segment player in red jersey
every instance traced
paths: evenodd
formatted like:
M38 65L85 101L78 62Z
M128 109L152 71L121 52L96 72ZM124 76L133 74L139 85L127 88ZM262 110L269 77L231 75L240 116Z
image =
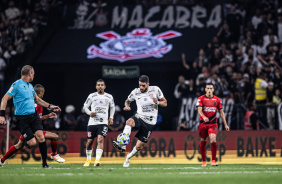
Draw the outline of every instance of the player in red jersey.
M213 95L214 89L214 87L212 83L207 83L205 88L206 94L199 97L196 105L198 109L198 113L200 116L199 132L199 136L201 139L200 150L202 158L203 164L202 162L202 166L206 166L206 149L207 137L209 137L211 145L212 159L211 166L217 166L219 165L215 162L216 156L217 147L216 142L216 136L218 132L218 127L216 115L218 109L220 116L223 121L226 131L229 131L229 127L226 122L225 115L222 109L222 105L221 100L217 97Z
M51 159L53 159L58 162L61 163L65 162L65 159L64 159L57 154L58 142L59 137L57 134L46 131L43 131L43 135L44 135L46 139L50 139L51 141L51 147L52 151L51 155ZM6 153L0 160L0 167L4 165L5 160L9 158L15 153L19 150L23 148L25 145L25 140L23 136L21 135L19 140L17 144L10 147L10 148ZM45 120L49 118L57 118L57 115L53 112L49 113L48 115L42 116L43 111L43 107L37 104L35 104L35 108L41 120ZM39 98L43 98L45 91L43 86L39 84L38 84L34 86L35 91Z

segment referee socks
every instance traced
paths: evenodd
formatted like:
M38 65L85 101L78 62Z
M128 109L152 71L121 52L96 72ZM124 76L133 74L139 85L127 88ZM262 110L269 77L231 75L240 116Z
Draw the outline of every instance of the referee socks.
M47 145L45 140L44 142L40 143L39 142L39 147L42 159L42 163L43 167L47 165Z

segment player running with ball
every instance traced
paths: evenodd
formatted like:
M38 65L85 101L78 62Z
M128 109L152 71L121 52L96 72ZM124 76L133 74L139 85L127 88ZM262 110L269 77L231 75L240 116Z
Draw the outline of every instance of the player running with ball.
M198 112L201 117L200 116L199 132L199 136L201 139L200 150L202 158L203 164L202 162L202 166L206 166L206 149L207 137L209 137L211 145L212 159L211 166L217 166L219 165L215 162L216 156L217 147L216 142L216 136L218 132L218 127L216 115L218 109L220 116L224 124L226 131L229 131L229 128L226 122L225 115L222 109L222 105L221 100L217 97L213 95L214 89L214 87L212 83L207 83L205 88L206 94L199 97L196 105L198 109Z
M131 129L138 130L137 134L135 136L138 140L135 147L133 149L127 156L125 161L122 167L129 167L130 163L130 159L140 151L141 151L144 146L147 142L151 134L155 124L156 124L158 112L158 106L165 107L167 106L167 101L159 87L155 86L149 86L149 79L147 75L142 75L139 79L139 88L135 88L128 97L126 101L125 100L125 104L124 111L131 111L130 103L135 100L137 107L137 113L126 121L126 125L123 132L129 136L131 133ZM113 140L113 146L117 148L121 151L124 152L126 148L126 145L121 144Z

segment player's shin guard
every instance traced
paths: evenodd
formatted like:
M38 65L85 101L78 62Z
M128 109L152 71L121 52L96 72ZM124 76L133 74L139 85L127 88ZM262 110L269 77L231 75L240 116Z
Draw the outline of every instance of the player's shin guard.
M214 143L211 143L211 147L212 157L212 161L215 161L216 158L217 146L216 142L212 142Z
M124 128L123 133L127 134L129 137L131 133L131 129L132 127L128 125L127 124Z
M52 151L51 155L53 156L57 155L58 142L56 141L51 141L51 147Z
M47 166L47 148L46 141L45 141L41 143L39 143L39 147L42 158L42 160L43 168L46 164Z
M101 157L103 153L103 150L101 149L96 149L96 160L100 161Z
M202 161L206 161L206 145L207 141L201 141L200 148L201 155L202 157Z
M86 150L87 160L91 160L92 150L93 149L89 150Z
M9 148L9 149L1 159L1 162L4 163L6 159L10 158L12 155L18 151L15 147L14 145Z
M137 150L136 147L136 145L131 152L127 155L127 158L131 158L137 154L140 150Z

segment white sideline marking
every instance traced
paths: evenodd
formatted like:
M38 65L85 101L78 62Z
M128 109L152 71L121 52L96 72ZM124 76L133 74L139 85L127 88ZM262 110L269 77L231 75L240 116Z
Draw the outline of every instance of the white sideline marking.
M230 171L222 171L224 172L219 171L217 172L181 172L178 174L195 174L195 175L199 174L203 175L201 174L253 174L268 173L282 173L282 171L232 171L234 172Z

